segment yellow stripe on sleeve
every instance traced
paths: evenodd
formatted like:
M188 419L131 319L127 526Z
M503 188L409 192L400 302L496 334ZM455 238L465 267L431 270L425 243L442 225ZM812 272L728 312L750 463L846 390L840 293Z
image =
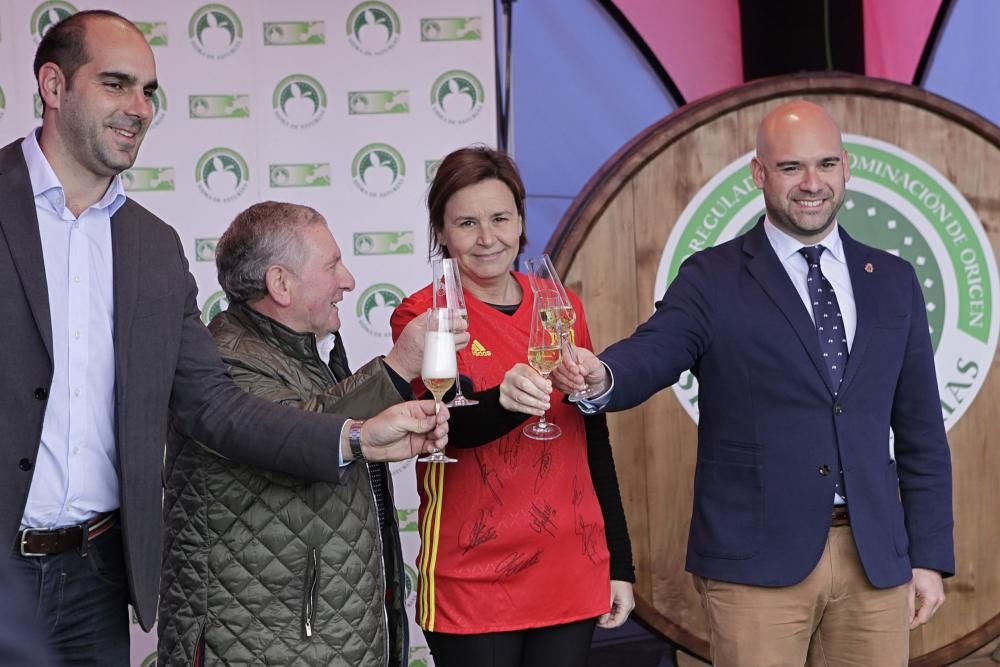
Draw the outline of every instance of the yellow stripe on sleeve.
M421 546L418 567L421 578L418 617L418 623L424 630L434 631L435 601L434 578L440 535L441 504L443 496L445 464L428 464L423 475L423 484L426 506L422 516L421 535Z

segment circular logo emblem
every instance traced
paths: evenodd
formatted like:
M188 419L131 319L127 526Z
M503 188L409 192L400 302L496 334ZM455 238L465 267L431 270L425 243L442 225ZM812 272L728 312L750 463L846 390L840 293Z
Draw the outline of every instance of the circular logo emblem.
M431 656L429 648L425 646L411 646L410 649L408 667L429 667L431 664Z
M283 166L271 166L269 176L271 183L279 187L283 187L287 186L291 177L291 173L287 167Z
M430 19L423 22L421 27L422 37L427 40L431 41L435 41L440 37L442 30L438 20L434 19Z
M360 3L350 12L347 22L347 31L348 39L354 48L367 55L379 55L391 49L398 42L401 26L399 18L395 11L386 3L374 1Z
M915 156L894 145L863 136L844 135L851 176L838 221L857 241L883 249L912 263L922 288L935 358L942 412L946 428L956 424L982 387L992 363L998 335L997 310L998 279L996 261L982 225L969 203L943 175ZM752 152L732 162L708 182L687 205L673 229L660 260L655 291L658 298L676 275L682 262L694 252L729 240L752 227L764 212L763 194L755 188L749 169ZM673 389L685 410L696 422L698 417L698 385L691 372L684 373Z
M220 202L228 202L237 198L245 191L249 178L249 170L247 164L241 155L232 149L221 147L216 147L203 154L196 165L196 179L199 190L207 197L213 201Z
M201 318L204 324L208 325L214 317L228 308L229 304L228 300L224 292L220 290L210 295L203 304Z
M404 594L405 606L411 609L415 607L418 575L415 569L410 564L404 564L404 576L405 580L404 584L405 590Z
M39 5L31 15L31 34L36 44L40 42L43 36L52 26L78 11L72 4L59 0L50 0Z
M379 283L369 287L361 293L357 301L356 312L359 323L364 330L371 335L380 338L385 338L391 336L391 329L389 323L390 316L395 308L399 305L406 296L397 286L387 283Z
M195 11L189 22L189 36L192 44L197 51L204 56L213 59L219 59L227 57L236 51L240 45L243 37L243 28L238 15L230 8L221 4L209 4L201 7Z
M352 178L355 186L364 193L373 197L385 197L395 192L403 183L405 176L405 163L400 153L394 147L380 143L375 143L363 147L355 156L352 163Z
M438 117L451 124L465 124L477 116L483 108L485 96L483 86L475 76L465 70L451 70L438 77L432 86L431 97L432 108Z
M151 99L154 111L154 115L149 128L157 127L163 120L166 116L167 110L167 97L164 89L161 85L154 92L152 99Z
M272 96L272 105L276 116L286 125L293 128L304 128L312 126L322 118L325 112L327 104L326 94L320 83L314 78L301 74L296 74L284 78L277 85Z

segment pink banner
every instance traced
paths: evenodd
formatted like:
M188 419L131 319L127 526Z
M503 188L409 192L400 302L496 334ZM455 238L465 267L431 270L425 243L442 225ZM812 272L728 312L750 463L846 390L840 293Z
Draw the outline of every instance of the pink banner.
M651 49L687 101L709 95L743 83L739 4L737 0L617 0L615 4Z
M912 83L920 59L942 0L868 0L863 4L864 19L865 75L893 80L908 84Z

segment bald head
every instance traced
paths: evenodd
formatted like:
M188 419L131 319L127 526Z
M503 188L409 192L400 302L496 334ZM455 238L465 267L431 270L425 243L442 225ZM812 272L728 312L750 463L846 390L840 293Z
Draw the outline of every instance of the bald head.
M768 219L781 230L806 244L816 244L828 234L845 196L845 186L849 176L846 153L843 148L840 131L836 123L822 107L802 99L780 105L765 116L758 129L756 154L751 163L751 172L757 186L763 190Z
M795 100L781 105L766 115L758 128L756 142L758 156L772 154L776 150L783 148L792 143L798 146L805 142L827 142L829 146L835 145L842 151L840 130L831 116L819 105L803 100Z

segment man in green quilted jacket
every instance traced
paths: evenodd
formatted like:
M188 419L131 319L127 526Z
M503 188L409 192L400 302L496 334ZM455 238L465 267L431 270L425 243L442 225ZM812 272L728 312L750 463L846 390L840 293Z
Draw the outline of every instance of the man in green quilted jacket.
M167 447L164 507L165 548L158 615L159 666L231 664L381 666L405 665L408 651L401 554L389 473L384 463L349 461L338 483L318 483L224 458L173 431ZM340 332L339 302L356 284L324 219L311 207L264 201L240 213L218 242L216 257L219 279L231 305L208 326L235 382L253 395L312 411L332 411L362 420L410 397L410 382L420 374L423 342L423 318L416 318L389 353L350 372Z

